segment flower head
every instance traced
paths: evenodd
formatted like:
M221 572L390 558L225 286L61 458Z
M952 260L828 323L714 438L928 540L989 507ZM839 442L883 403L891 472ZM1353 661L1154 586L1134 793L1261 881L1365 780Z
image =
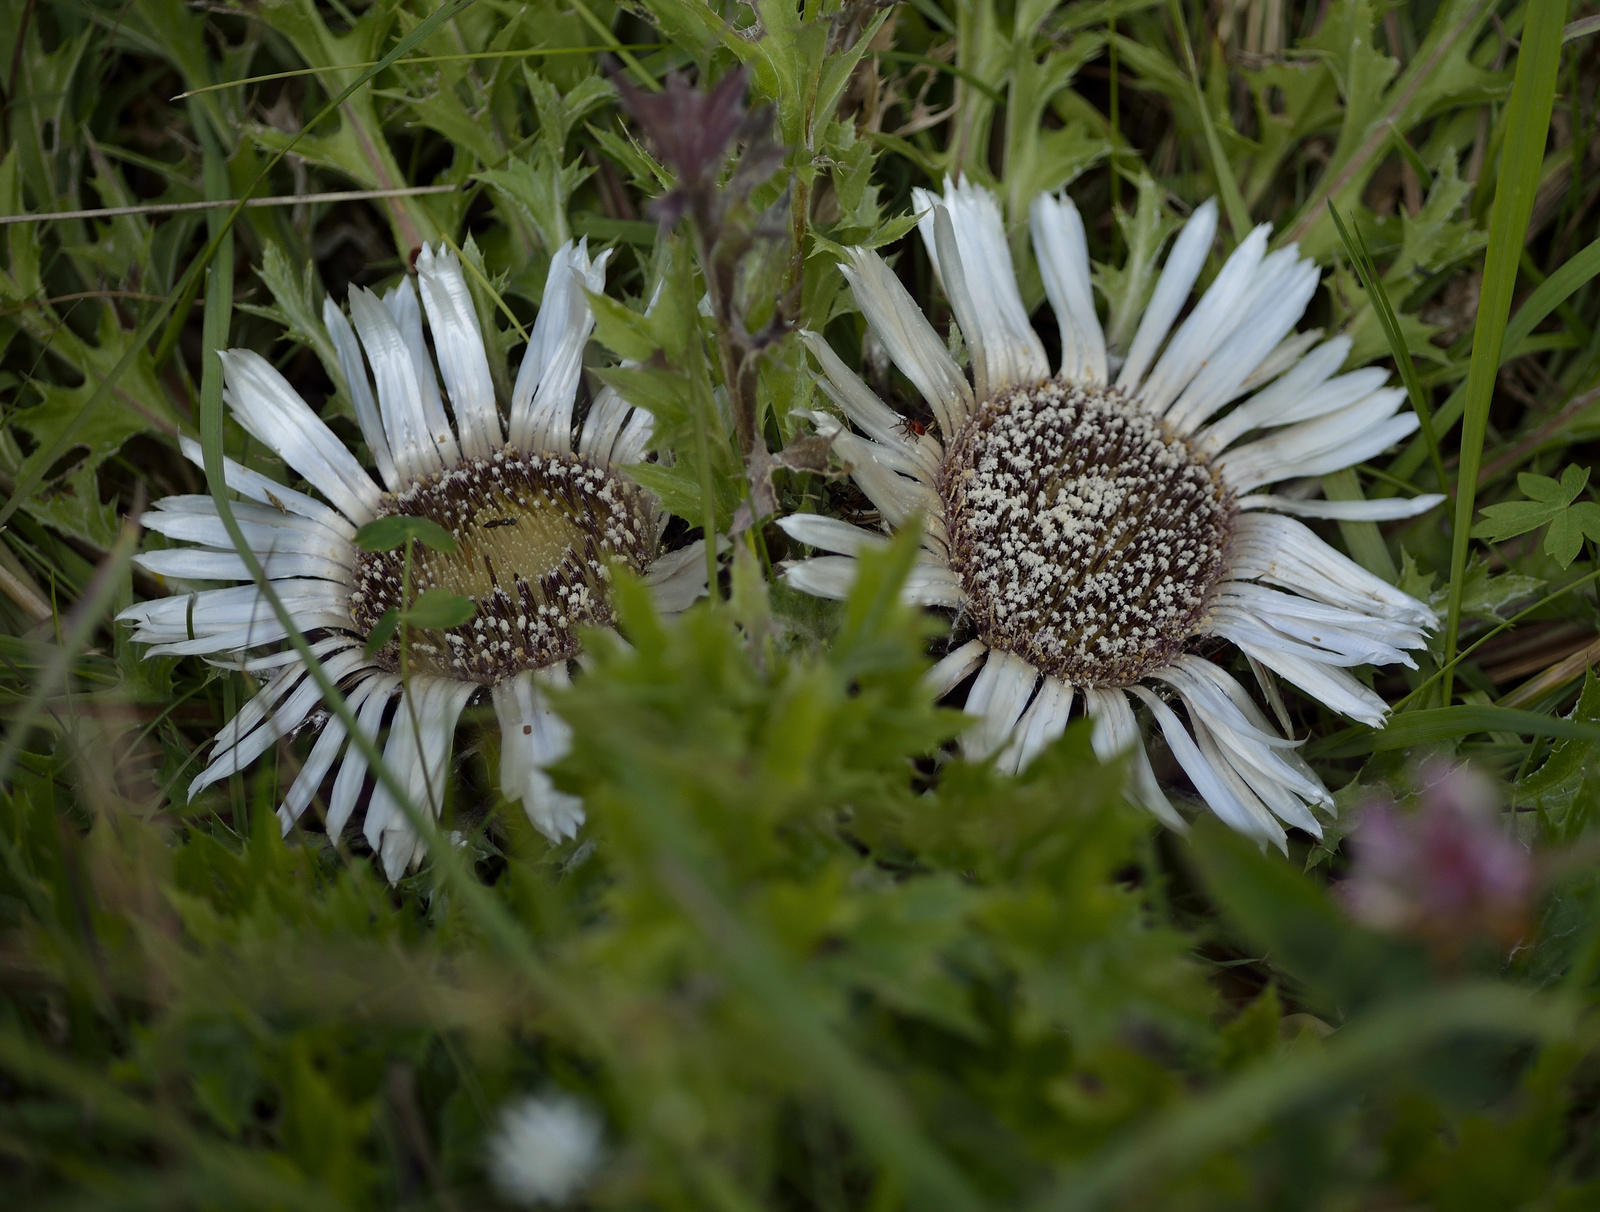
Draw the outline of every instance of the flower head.
M1204 801L1232 827L1283 846L1285 824L1321 834L1312 807L1332 808L1328 791L1235 679L1197 651L1203 641L1229 640L1265 678L1269 669L1337 711L1378 726L1388 707L1348 671L1353 665L1406 662L1434 621L1430 609L1337 553L1290 515L1367 520L1413 516L1442 499L1327 503L1259 493L1282 479L1323 475L1372 457L1417 426L1382 369L1336 374L1352 348L1349 338L1293 332L1320 278L1294 247L1268 252L1266 225L1244 239L1182 322L1178 321L1216 235L1216 205L1200 206L1178 236L1127 349L1108 343L1095 308L1083 223L1069 198L1041 194L1030 211L1031 240L1060 333L1061 365L1054 375L1021 299L997 202L987 191L958 179L939 197L917 190L918 226L970 356L971 381L896 277L874 252L854 249L842 269L872 332L927 403L938 429L919 434L868 388L815 332L802 335L823 373L822 387L857 433L826 412L811 417L891 529L919 516L925 551L905 590L913 602L954 609L971 633L929 675L941 695L977 672L964 707L978 718L963 740L967 753L1018 771L1063 730L1080 695L1101 755L1132 749L1137 798L1164 819L1180 825L1144 754L1133 703L1145 705ZM855 576L854 554L883 540L868 530L811 514L783 519L790 536L827 553L789 566L789 582L819 596L844 597Z
M391 719L383 757L418 806L439 813L455 726L465 705L481 692L492 699L501 728L501 788L552 841L574 834L584 818L580 802L554 789L543 767L566 752L569 732L547 703L544 688L566 684L580 626L609 626L608 583L613 562L644 576L664 610L682 609L705 589L705 568L698 545L664 554L659 543L665 520L652 498L616 470L643 459L652 419L606 388L594 400L574 441L574 406L583 349L593 322L583 289L603 289L605 259L568 242L557 253L504 417L496 399L482 333L456 254L424 248L416 261L418 292L407 278L382 297L358 287L350 291L350 319L329 299L322 313L376 478L263 357L249 350L222 351L226 401L239 424L306 481L304 493L227 460L225 481L246 500L232 508L265 573L370 740ZM191 784L189 795L238 771L306 722L321 700L317 686L294 649L247 655L287 638L257 586L182 593L124 611L152 656L201 654L259 675L264 687L220 732L209 765ZM178 496L159 501L144 523L161 534L201 545L141 554L138 562L152 573L183 580L249 580L209 496ZM286 830L303 813L337 764L325 815L328 834L337 839L358 807L368 763L337 718L323 726L279 812ZM393 879L422 857L422 841L381 781L369 801L362 831ZM450 534L454 550L364 551L354 542L359 527L394 514L430 522ZM431 589L468 600L472 617L462 624L414 627L368 643L383 621ZM199 444L183 439L183 453L201 463Z
M524 1206L567 1203L586 1184L599 1163L603 1125L588 1107L569 1096L528 1096L502 1108L499 1127L489 1143L489 1172L495 1187L506 1200Z
M1374 929L1414 935L1450 953L1474 937L1487 934L1509 944L1521 936L1527 924L1528 903L1537 883L1536 864L1527 850L1507 834L1494 787L1484 775L1469 765L1433 761L1420 767L1418 807L1414 813L1402 813L1392 801L1378 800L1363 809L1352 835L1353 861L1349 877L1339 885L1339 896L1353 917Z

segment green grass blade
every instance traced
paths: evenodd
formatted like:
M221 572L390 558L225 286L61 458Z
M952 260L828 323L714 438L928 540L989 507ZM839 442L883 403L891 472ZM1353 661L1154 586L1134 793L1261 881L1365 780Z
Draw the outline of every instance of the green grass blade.
M1445 642L1445 662L1447 669L1457 647L1476 488L1487 424L1526 232L1540 178L1559 70L1562 32L1567 6L1563 0L1544 0L1528 7L1512 92L1490 224L1490 235L1476 324L1472 357L1465 391ZM1450 704L1453 675L1448 671L1442 682L1444 703Z
M1373 752L1401 750L1486 732L1508 732L1526 736L1600 741L1600 725L1513 708L1493 705L1456 705L1415 711L1393 716L1383 730L1351 729L1307 747L1309 752L1320 758L1349 757Z
M0 509L0 527L4 526L20 505L38 489L46 472L70 447L180 301L193 298L192 287L212 261L251 196L277 164L307 134L334 113L362 86L426 39L470 5L474 0L454 0L438 9L397 42L391 50L325 105L281 150L267 157L232 209L228 211L217 234L187 268L166 302L162 303L139 330L127 350L49 447L30 456L28 467L17 476L12 495Z
M125 519L115 544L99 567L77 603L65 619L60 642L55 646L43 675L37 679L12 721L0 752L0 787L5 787L30 730L46 709L50 697L67 684L75 660L83 653L113 602L137 547L140 530L136 519Z
M1097 1151L1088 1161L1063 1175L1046 1197L1031 1205L1032 1212L1085 1212L1100 1208L1153 1206L1128 1197L1149 1186L1159 1176L1179 1173L1230 1147L1241 1146L1275 1117L1308 1105L1367 1076L1376 1077L1413 1061L1422 1050L1463 1034L1498 1036L1554 1043L1579 1036L1579 1002L1499 984L1474 981L1397 999L1345 1026L1321 1048L1303 1049L1287 1059L1256 1064L1206 1095L1179 1103L1154 1121Z
M1576 254L1554 272L1529 295L1506 328L1500 364L1518 355L1519 348L1536 327L1600 272L1600 240L1596 240ZM1436 433L1441 439L1461 416L1467 388L1464 382L1451 395L1435 414ZM1408 479L1421 464L1425 454L1424 445L1417 444L1398 455L1388 470L1400 479Z
M1330 199L1329 212L1349 259L1370 299L1417 417L1441 492L1452 492L1444 466L1432 410L1395 312L1360 231L1348 229Z
M1176 0L1171 0L1172 19L1183 45L1190 81L1194 90L1196 106L1206 139L1213 170L1217 178L1219 191L1236 241L1244 239L1252 229L1250 215L1214 125L1201 84L1199 72L1182 7Z

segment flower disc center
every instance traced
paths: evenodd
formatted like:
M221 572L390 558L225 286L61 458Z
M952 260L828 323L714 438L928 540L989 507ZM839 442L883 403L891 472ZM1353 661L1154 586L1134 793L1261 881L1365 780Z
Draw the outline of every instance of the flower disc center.
M1197 630L1212 589L1222 575L1234 508L1233 496L1208 463L1153 416L1115 390L1049 380L1033 387L1013 389L986 402L952 441L940 474L953 569L961 579L980 638L1077 687L1127 686L1171 659Z
M473 618L461 626L436 630L409 629L408 661L422 673L492 684L526 669L541 668L577 655L579 626L610 624L609 562L619 559L639 573L654 559L656 542L653 512L642 489L575 455L527 454L507 446L487 458L466 458L449 470L420 478L401 495L386 496L382 512L424 518L445 528L458 545L450 554L413 544L408 602L433 589L469 599L477 609ZM405 577L404 548L359 555L350 601L356 626L369 633L388 609L401 607ZM398 636L377 652L378 661L393 670L400 668Z

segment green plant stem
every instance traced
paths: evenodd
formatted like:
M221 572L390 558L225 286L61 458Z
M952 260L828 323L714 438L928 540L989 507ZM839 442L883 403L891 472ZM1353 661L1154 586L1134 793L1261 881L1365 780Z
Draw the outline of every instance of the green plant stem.
M57 690L67 684L73 663L86 647L114 599L121 580L137 550L140 530L136 517L125 518L117 540L69 614L50 659L8 729L4 746L0 748L0 787L6 786L27 735Z
M1458 471L1441 700L1447 707L1453 699L1453 659L1457 648L1477 481L1501 352L1527 228L1539 180L1559 69L1562 28L1566 12L1565 0L1543 0L1528 6L1507 120L1507 139L1503 142L1466 392Z
M707 571L707 593L713 602L718 598L716 506L714 478L711 466L709 413L714 406L705 360L694 356L694 343L690 347L690 372L695 395L693 412L696 449L700 470L699 474L702 503L702 523Z
M431 778L428 771L420 723L416 710L409 672L409 656L408 615L411 605L411 596L414 538L410 536L405 539L403 567L401 605L399 616L399 655L401 694L411 725L418 756L419 766L423 771L429 802L427 806L435 820L439 819L441 804L437 802Z
M1450 494L1452 490L1444 465L1431 406L1396 315L1359 228L1353 225L1348 229L1330 199L1328 209L1348 257L1370 299L1411 402L1438 481L1439 491Z

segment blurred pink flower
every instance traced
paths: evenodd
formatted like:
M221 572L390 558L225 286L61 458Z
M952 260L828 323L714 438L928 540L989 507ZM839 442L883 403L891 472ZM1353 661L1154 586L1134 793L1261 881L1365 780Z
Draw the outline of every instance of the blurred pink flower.
M1536 864L1527 850L1508 834L1500 815L1498 794L1490 780L1469 765L1429 761L1418 770L1418 808L1413 812L1404 811L1391 801L1375 801L1363 811L1352 834L1353 860L1350 874L1337 891L1350 916L1375 929L1418 936L1440 950L1453 953L1475 938L1487 935L1509 945L1523 934L1537 880Z

